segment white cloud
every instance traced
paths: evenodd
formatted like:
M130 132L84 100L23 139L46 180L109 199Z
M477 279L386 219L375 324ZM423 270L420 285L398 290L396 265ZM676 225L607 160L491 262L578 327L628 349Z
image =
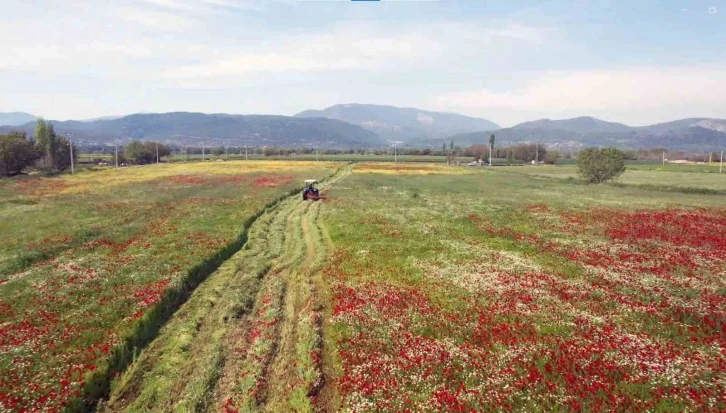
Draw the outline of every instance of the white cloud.
M182 31L190 29L195 24L195 19L184 16L178 13L155 11L150 10L147 8L121 7L116 9L116 15L121 18L138 24L151 29L167 31Z
M250 74L267 73L351 70L406 70L423 61L436 64L447 64L461 54L479 53L488 48L512 46L510 42L535 44L543 42L552 30L516 25L506 25L489 29L483 29L474 25L462 23L444 23L393 28L370 24L345 23L337 26L323 34L313 33L281 37L268 41L263 48L251 48L247 50L233 52L230 57L213 60L205 58L202 62L168 70L163 73L164 78L177 80L184 79L212 79L240 77Z
M637 113L641 115L648 111L672 107L691 107L696 112L716 108L726 109L726 72L721 69L724 65L717 67L642 67L612 70L560 72L541 74L522 87L500 92L484 89L451 93L435 96L429 102L429 106L464 111L471 113L492 110L511 110L557 114L568 114L572 116L595 113Z
M173 10L182 11L206 12L221 11L228 9L261 11L267 6L277 3L294 4L296 0L141 0L144 2L156 6Z

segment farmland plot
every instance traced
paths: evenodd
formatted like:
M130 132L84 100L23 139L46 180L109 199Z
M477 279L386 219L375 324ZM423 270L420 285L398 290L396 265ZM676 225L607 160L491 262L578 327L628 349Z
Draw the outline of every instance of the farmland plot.
M251 226L245 247L227 261L202 284L164 327L156 340L147 347L129 369L114 382L110 398L100 404L100 412L179 411L239 412L258 411L313 411L325 379L321 363L323 346L321 331L322 311L327 301L320 271L330 244L318 218L324 202L304 201L296 194L270 208ZM349 175L350 166L344 166L320 185L323 190Z
M153 340L113 382L110 397L98 406L101 412L178 411L237 412L270 411L723 411L726 407L726 313L726 217L724 195L689 195L610 186L586 186L522 175L429 164L368 164L343 167L322 185L326 199L312 204L292 195L270 207L250 226L246 246L219 266L190 296ZM3 308L3 340L24 337L8 330L22 305L36 317L22 321L39 331L40 340L19 343L20 355L35 354L37 341L54 351L53 357L22 365L9 341L3 342L3 370L31 365L32 379L25 379L25 369L1 384L16 393L3 393L6 409L57 410L58 392L39 399L25 399L16 382L33 389L44 367L66 366L77 392L83 376L73 368L97 369L115 341L131 330L147 300L152 304L181 277L164 279L157 262L145 256L136 239L117 254L111 226L95 238L110 238L101 263L132 255L133 261L102 268L104 276L68 286L57 279L48 305L27 290L61 276L21 272L57 261L78 267L92 261L73 243L42 256L2 261L14 266L2 287L14 301ZM219 213L200 223L199 231L218 234L234 213L237 224L263 205L262 192L283 194L290 178L329 176L334 166L314 164L304 171L266 162L264 177L249 164L245 180L229 172L196 165L128 170L128 178L147 186L134 199L148 201L166 194L152 182L173 180L191 187L166 200L175 206L206 191L203 202ZM113 198L121 183L111 174L90 184L86 179L60 185L45 184L26 196L73 205L89 185ZM34 326L56 325L42 317L51 307L65 324L48 332L69 331L66 325L79 325L81 334L98 334L97 356L74 341L64 342L68 352L44 344L48 333ZM156 255L176 264L194 249L168 251L144 237ZM15 195L8 197L8 211L35 205ZM202 190L210 178L198 175L221 175L223 183ZM162 226L150 219L138 237ZM62 226L52 215L35 221ZM177 228L174 236L165 243L190 236ZM128 284L147 293L127 295ZM44 226L26 225L22 231L40 231ZM192 213L165 222L187 222ZM67 387L68 377L61 375L56 382ZM4 194L22 190L5 185ZM95 293L74 295L73 288ZM257 209L243 209L257 199ZM173 168L205 168L193 172ZM26 304L15 296L35 299ZM83 202L99 202L93 195Z
M487 171L458 174L432 173L426 170L391 173L391 166L358 165L352 176L332 188L322 217L333 244L330 263L322 272L333 297L324 330L325 343L336 351L325 354L323 362L337 372L323 393L331 410L358 411L725 411L726 403L726 197L719 195L685 195L609 186L588 186Z
M227 162L210 164L161 165L83 173L52 178L25 177L0 180L0 387L0 411L59 411L82 396L93 384L88 379L103 377L108 359L126 338L134 334L153 334L154 323L148 314L171 287L179 291L189 288L191 275L199 282L223 256L220 251L232 251L246 220L270 202L299 186L304 178L324 178L339 166L330 163Z

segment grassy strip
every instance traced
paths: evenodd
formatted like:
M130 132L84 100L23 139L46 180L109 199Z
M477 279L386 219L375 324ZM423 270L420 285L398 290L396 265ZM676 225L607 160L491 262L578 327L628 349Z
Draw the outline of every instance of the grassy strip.
M242 226L242 231L235 240L209 258L191 268L182 278L169 285L162 299L147 311L136 325L132 333L110 355L105 365L90 373L86 379L82 394L76 398L66 407L65 412L89 412L95 410L95 406L99 400L109 395L111 382L114 377L124 371L134 360L139 352L155 338L161 328L171 317L174 313L189 297L194 290L208 277L218 269L220 265L241 249L247 241L250 227L260 216L283 200L300 192L302 188L295 188L272 201L245 221Z
M612 182L607 184L615 187L634 188L652 191L668 192L690 194L717 195L726 195L726 190L719 190L710 188L675 186L644 184L631 184L616 182Z
M617 182L611 182L603 184L620 188L632 188L650 191L690 194L715 195L726 195L726 190L721 190L709 188L697 187L675 186L648 184L636 184ZM497 170L494 168L488 170L503 174L522 175L539 179L552 180L569 184L580 185L593 185L581 179L570 177L565 178L553 176Z

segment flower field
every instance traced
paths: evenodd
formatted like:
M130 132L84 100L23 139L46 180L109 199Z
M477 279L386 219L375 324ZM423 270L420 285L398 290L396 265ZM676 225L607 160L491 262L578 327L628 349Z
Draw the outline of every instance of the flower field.
M567 411L726 412L726 197L715 190L700 194L690 189L720 186L718 174L690 172L683 192L642 186L588 185L503 169L452 167L430 164L359 164L252 162L165 165L92 172L54 178L27 177L0 181L0 231L4 248L0 252L0 411L53 412L80 405L99 378L106 380L108 397L97 406L100 412L178 411L521 412ZM331 177L321 184L324 196L321 202L304 202L296 194L256 214L308 178ZM118 369L118 354L134 336L144 336L125 361ZM664 183L675 171L652 171ZM240 250L243 224L247 245ZM172 304L173 315L159 309Z
M331 190L323 218L335 248L323 273L332 295L330 319L325 332L326 343L335 343L336 354L324 360L337 366L335 407L345 411L471 412L476 411L726 411L726 197L719 195L691 195L606 186L586 186L496 172L476 171L467 174L391 173L389 168L361 165L350 178Z
M254 161L165 165L104 170L50 178L24 177L0 180L0 238L3 247L0 251L0 411L49 412L60 411L83 394L85 384L94 371L106 368L104 363L117 346L126 339L171 286L178 286L188 272L228 246L241 234L243 222L268 203L301 185L305 178L321 179L337 169L336 164L307 162L286 163Z

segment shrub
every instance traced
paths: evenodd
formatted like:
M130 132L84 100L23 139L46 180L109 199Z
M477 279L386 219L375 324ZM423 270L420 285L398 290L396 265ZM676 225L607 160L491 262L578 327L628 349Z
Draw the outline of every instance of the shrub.
M625 170L624 159L624 153L616 148L587 148L580 152L577 159L578 171L581 176L589 183L602 183L615 178L622 174Z
M17 132L13 132L8 135L0 135L0 174L8 176L15 175L22 172L25 168L32 165L35 161L41 157L42 152L34 142L29 141L24 133Z

